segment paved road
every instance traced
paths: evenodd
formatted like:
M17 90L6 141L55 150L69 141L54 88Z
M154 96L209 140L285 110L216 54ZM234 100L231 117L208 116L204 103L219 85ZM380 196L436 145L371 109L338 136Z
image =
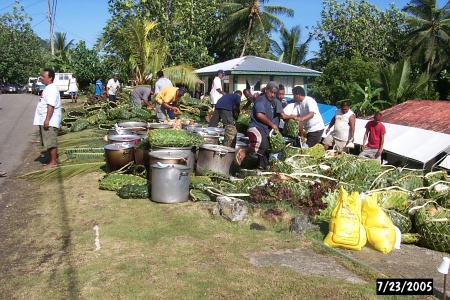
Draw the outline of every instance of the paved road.
M0 170L4 171L11 175L15 173L17 168L21 165L23 155L28 148L30 141L37 139L37 126L32 126L35 109L38 100L38 96L29 94L1 94L0 99ZM0 177L0 187L5 178Z

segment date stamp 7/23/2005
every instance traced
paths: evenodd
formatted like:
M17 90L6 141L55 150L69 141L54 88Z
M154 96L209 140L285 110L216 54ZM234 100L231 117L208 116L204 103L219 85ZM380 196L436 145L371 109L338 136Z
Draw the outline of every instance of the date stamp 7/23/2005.
M403 278L399 279L389 278L385 278L381 279L376 279L376 294L379 295L433 295L433 279L429 278L425 279L407 279Z

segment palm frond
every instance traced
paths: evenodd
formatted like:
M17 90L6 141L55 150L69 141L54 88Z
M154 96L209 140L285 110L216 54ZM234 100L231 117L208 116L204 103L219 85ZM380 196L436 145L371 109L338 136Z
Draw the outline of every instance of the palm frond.
M54 168L44 169L24 174L25 175L18 176L18 178L32 180L38 180L47 181L68 179L77 175L89 173L98 171L102 171L101 168L106 164L103 162L94 162L92 163L87 163L75 164L60 166Z

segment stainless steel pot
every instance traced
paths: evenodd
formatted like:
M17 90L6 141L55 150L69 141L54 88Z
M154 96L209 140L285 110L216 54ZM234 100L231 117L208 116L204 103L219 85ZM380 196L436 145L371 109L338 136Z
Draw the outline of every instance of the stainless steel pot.
M155 129L166 129L171 128L174 126L170 124L158 123L151 123L148 125L150 130Z
M233 161L236 150L230 147L223 146L217 145L202 145L199 150L197 166L196 171L196 175L202 175L204 170L208 170L212 171L226 175L230 175L230 168Z
M225 129L224 128L216 127L207 127L206 129L211 131L211 130L216 132L220 135L224 135L225 131Z
M134 148L125 146L118 144L109 144L104 146L106 162L106 169L108 173L119 169L134 160Z
M187 201L189 197L189 166L175 164L169 165L151 164L152 174L152 178L151 182L152 186L151 191L151 200L160 203L179 203Z
M108 138L108 142L111 144L118 144L129 147L134 147L138 143L141 138L140 136L136 135L109 135Z
M195 161L196 147L165 147L159 146L161 147L155 146L151 146L152 152L155 151L167 151L176 152L174 153L182 152L186 155L187 159L187 166L189 166L191 172L194 172L195 165Z
M202 128L202 125L200 124L184 124L183 123L182 128L189 132L196 132L194 131L198 128Z
M136 148L134 151L135 157L135 163L138 165L144 165L148 171L148 169L150 164L149 161L149 154L150 150L140 149Z
M114 128L112 128L108 130L109 135L130 135L132 134L132 130L129 128L121 128L118 133Z
M147 123L143 122L123 122L118 124L119 127L128 128L136 128L140 127L141 128L145 128L147 127Z
M248 148L249 145L247 143L239 141L237 141L235 147L236 151L238 151L240 149L244 149Z

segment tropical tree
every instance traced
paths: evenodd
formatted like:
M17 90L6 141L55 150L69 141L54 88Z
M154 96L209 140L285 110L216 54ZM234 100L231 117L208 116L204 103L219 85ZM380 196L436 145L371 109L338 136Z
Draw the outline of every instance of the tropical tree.
M404 36L404 19L406 14L395 8L393 3L386 11L379 10L376 6L365 1L351 0L340 1L334 0L324 0L323 9L321 13L321 21L314 28L320 48L319 56L324 66L331 60L340 57L350 58L356 55L372 61L383 62L397 61L404 53L403 44L398 42Z
M413 79L410 62L406 59L394 64L390 64L380 69L380 78L383 88L383 94L386 100L388 100L391 106L392 106L410 99L416 99L422 95L424 88L428 82L429 78L427 74L423 73Z
M298 25L290 29L289 31L283 26L280 31L281 46L275 40L272 45L272 49L275 55L279 57L283 56L282 57L282 61L293 65L300 65L304 63L306 56L308 52L308 46L312 39L314 35L309 35L308 39L302 43L300 42L301 34L301 27Z
M6 82L22 84L31 76L37 76L44 66L45 58L45 49L42 45L42 41L33 31L29 22L30 20L29 16L25 14L22 7L14 5L12 13L7 13L0 15L0 82Z
M225 17L224 21L222 23L223 34L228 37L231 38L240 32L246 32L240 56L242 57L246 52L246 48L254 31L259 34L265 35L269 34L272 30L277 30L282 27L283 22L274 15L284 15L290 17L294 17L294 10L281 6L276 6L264 5L270 1L268 0L228 0L223 3L221 10Z
M447 65L450 58L450 0L442 8L438 8L435 0L412 0L404 9L409 15L406 20L410 31L405 40L408 44L413 62L417 62L425 66L424 71L429 75L436 75Z
M352 87L355 89L356 93L351 102L351 109L355 112L357 116L365 116L370 115L377 112L386 105L389 104L387 101L379 99L380 94L383 90L383 88L372 87L371 81L367 79L365 85L361 85L355 82L352 83Z
M67 59L70 55L70 51L71 49L74 45L74 39L67 41L66 33L56 32L55 35L55 40L54 44L55 48L55 55L60 57L64 59Z

